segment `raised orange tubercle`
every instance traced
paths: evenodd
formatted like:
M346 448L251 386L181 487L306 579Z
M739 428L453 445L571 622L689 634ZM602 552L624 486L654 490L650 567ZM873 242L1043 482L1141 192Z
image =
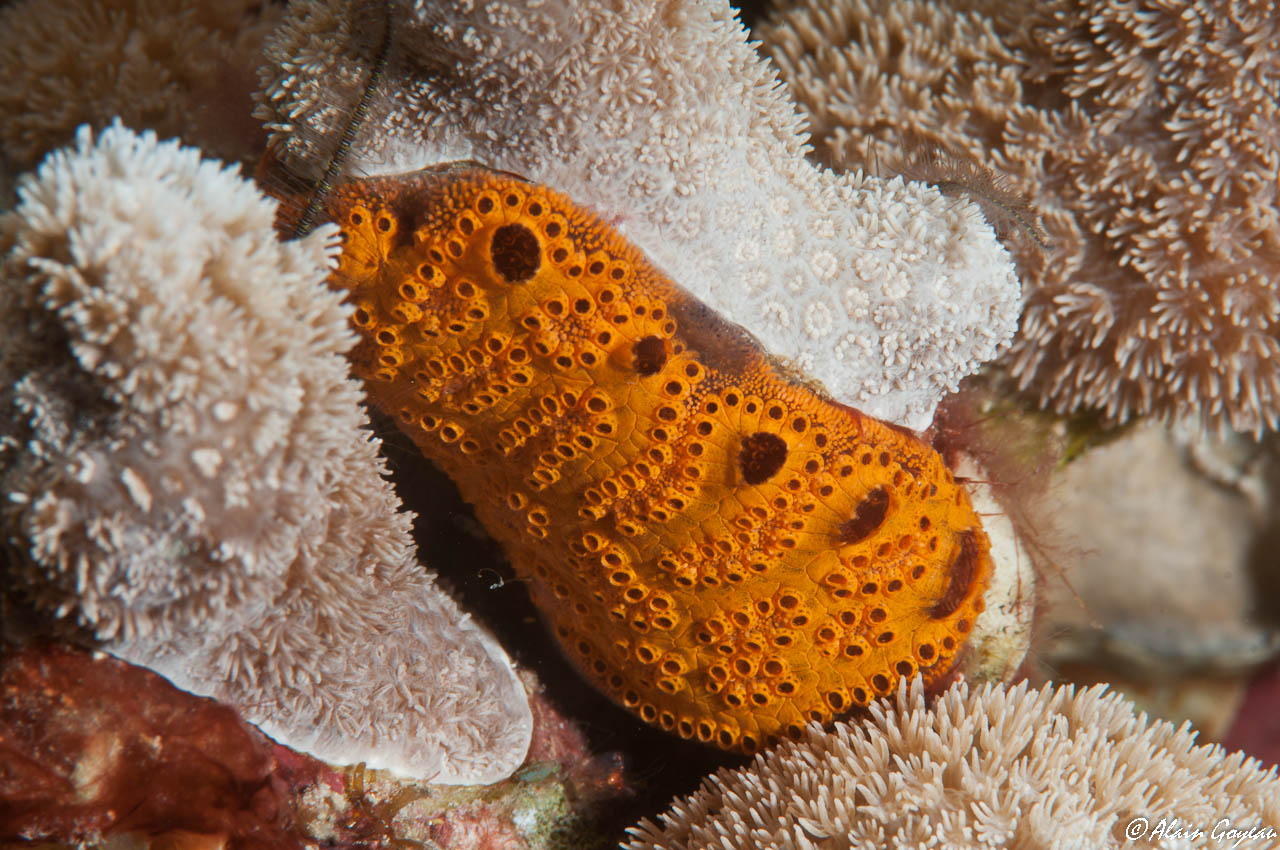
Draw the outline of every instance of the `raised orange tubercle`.
M645 720L677 734L747 753L893 691L904 675L938 680L950 669L979 612L992 569L988 541L968 499L937 453L909 433L861 415L784 376L748 338L675 285L597 216L549 189L480 168L449 168L407 176L354 180L335 186L323 202L346 239L335 284L349 289L361 340L353 358L371 396L455 482L505 551L577 667L601 689Z

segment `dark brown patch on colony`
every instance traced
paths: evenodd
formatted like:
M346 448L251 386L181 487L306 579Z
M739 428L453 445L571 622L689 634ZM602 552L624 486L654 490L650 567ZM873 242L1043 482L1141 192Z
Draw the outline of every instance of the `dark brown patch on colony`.
M776 474L785 462L787 454L787 443L776 435L766 432L757 432L743 439L742 446L739 456L739 465L744 479L748 484L757 485L766 481Z
M969 594L975 580L981 552L975 532L971 530L966 530L959 533L960 543L959 551L956 558L949 567L949 582L946 590L942 596L928 612L931 619L944 619L954 614Z
M541 265L541 250L536 236L525 226L518 224L508 224L500 227L494 232L491 242L491 256L495 268L506 281L513 283L527 280L535 274Z
M646 336L635 343L633 347L634 362L636 371L643 376L647 376L655 374L663 368L667 360L666 345L663 339L657 336Z
M862 541L874 533L885 520L890 501L888 491L882 486L872 490L864 497L855 510L853 517L840 525L838 531L838 539L843 545Z

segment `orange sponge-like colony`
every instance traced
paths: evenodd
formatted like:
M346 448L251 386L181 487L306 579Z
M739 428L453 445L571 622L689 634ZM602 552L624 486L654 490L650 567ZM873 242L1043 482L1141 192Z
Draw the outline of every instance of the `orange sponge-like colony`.
M966 496L936 453L912 435L833 402L778 371L740 329L726 324L663 276L607 225L554 191L479 169L444 168L406 177L354 180L335 188L326 200L328 216L341 227L346 243L335 282L349 288L362 341L353 357L372 399L451 475L490 532L499 539L568 653L592 682L643 719L682 735L746 753L894 691L900 678L921 673L931 682L948 671L975 620L992 569L987 538Z

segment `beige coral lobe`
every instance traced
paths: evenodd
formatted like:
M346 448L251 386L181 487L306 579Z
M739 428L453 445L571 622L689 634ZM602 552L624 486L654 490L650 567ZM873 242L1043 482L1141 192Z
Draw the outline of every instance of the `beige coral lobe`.
M1026 306L1012 350L999 361L1046 406L1065 414L1081 408L1099 409L1114 423L1146 415L1256 433L1280 427L1280 256L1280 5L1232 0L998 2L987 0L940 3L929 0L807 0L778 13L756 31L811 121L817 158L839 169L894 167L916 146L935 147L997 174L1039 214L1047 239L1008 239L1026 290Z
M1220 747L1197 745L1189 726L1150 721L1125 700L1099 686L1077 691L1073 686L1042 687L987 685L975 690L960 682L928 705L920 683L902 682L894 703L873 703L865 723L839 723L829 733L811 724L804 738L758 756L748 768L721 771L706 780L695 794L677 801L655 822L645 819L632 828L624 850L805 850L828 847L891 850L942 847L952 850L1152 848L1206 846L1213 825L1246 833L1250 846L1273 847L1280 838L1280 774L1239 753L1227 755ZM1188 831L1203 827L1205 844L1189 844L1169 837L1171 823Z
M284 244L273 233L275 205L234 171L187 148L114 125L95 137L88 127L19 184L19 205L0 220L0 278L6 306L0 317L0 529L23 557L9 567L10 591L76 624L118 657L156 669L183 688L230 703L280 741L332 762L360 762L448 784L483 783L506 777L524 758L532 726L527 696L506 655L433 581L416 560L408 515L400 511L343 356L354 342L340 296L324 284L338 249L332 227Z
M17 0L0 8L0 164L19 172L34 168L46 153L73 141L77 126L85 124L104 129L114 118L137 130L152 129L162 138L178 138L200 145L207 154L228 160L251 157L260 133L248 114L253 71L260 61L262 44L281 16L280 5L250 0Z

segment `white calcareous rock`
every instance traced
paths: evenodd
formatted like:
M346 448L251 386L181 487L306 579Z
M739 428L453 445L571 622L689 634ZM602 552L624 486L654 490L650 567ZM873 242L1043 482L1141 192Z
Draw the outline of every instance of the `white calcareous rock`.
M973 457L962 454L953 468L959 477L967 480L965 487L974 509L983 519L983 527L989 538L991 558L994 566L989 585L983 597L984 609L976 619L968 639L968 649L961 657L959 669L968 679L977 683L1013 681L1029 652L1032 640L1038 582L1034 562L1019 535L1015 522L996 495L996 489L988 481L987 473Z
M1095 447L1053 474L1046 504L1064 548L1054 564L1045 564L1040 629L1046 637L1039 649L1050 663L1069 661L1118 666L1156 678L1184 675L1189 672L1242 670L1280 654L1280 636L1272 594L1278 569L1272 542L1280 528L1276 511L1280 466L1270 442L1258 443L1241 435L1208 436L1189 426L1171 428L1151 423L1136 426L1110 442Z

